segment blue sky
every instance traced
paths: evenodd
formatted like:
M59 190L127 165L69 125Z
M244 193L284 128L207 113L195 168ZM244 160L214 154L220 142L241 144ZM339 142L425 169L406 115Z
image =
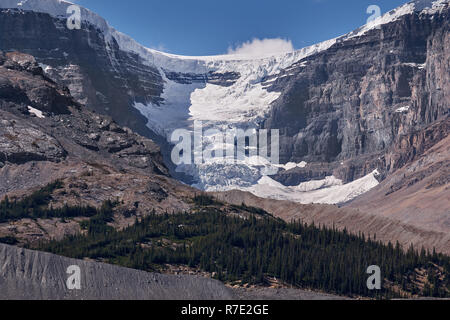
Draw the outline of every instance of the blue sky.
M131 36L145 46L176 54L191 55L210 55L227 53L229 49L237 47L241 44L254 39L278 38L290 40L296 50L297 49L344 34L366 23L370 15L365 12L370 5L379 5L382 14L407 2L407 0L220 0L129 0L125 1L93 0L78 0L77 3L101 15L116 29Z

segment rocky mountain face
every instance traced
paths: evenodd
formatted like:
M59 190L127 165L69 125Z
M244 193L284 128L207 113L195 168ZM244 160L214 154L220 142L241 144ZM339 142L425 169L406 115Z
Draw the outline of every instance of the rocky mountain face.
M2 9L0 15L1 41L0 49L19 51L33 55L45 69L47 76L69 88L71 94L78 102L88 106L91 110L110 115L124 126L131 127L137 131L149 134L145 126L146 122L137 110L130 108L130 99L145 102L150 101L154 102L158 101L163 89L161 76L155 67L151 67L142 63L141 59L136 55L119 50L117 44L107 42L104 35L95 26L87 24L80 30L68 30L65 19L56 19L45 13Z
M158 212L189 209L188 200L195 191L170 178L158 146L151 140L133 133L130 129L120 126L109 117L100 115L81 107L70 94L68 89L57 84L48 78L32 56L18 52L0 53L0 199L6 195L19 197L58 179L64 183L64 189L53 195L53 205L89 205L97 207L108 199L120 199L122 203L117 212L116 227L131 224L135 216L146 214L154 209ZM80 230L77 222L63 223L57 220L39 220L26 219L15 223L0 224L0 236L16 236L25 242L30 242L46 238L60 238L67 234L73 234Z
M367 174L376 168L387 173L392 172L403 165L389 161L396 150L390 150L391 145L410 138L414 132L443 117L448 117L450 104L449 79L450 50L449 13L448 8L432 17L417 13L403 16L398 20L368 31L364 36L352 38L336 44L327 50L298 62L284 72L290 76L278 78L269 90L282 90L282 95L274 104L270 115L265 122L265 128L282 128L282 161L332 163L323 167L328 174L333 173L347 182ZM294 177L297 173L293 171L291 177L281 176L280 181L297 184L307 177L301 177L307 169L298 170L298 179ZM320 178L323 174L318 170L316 175Z
M280 173L275 179L288 185L322 178L333 174L345 182L353 181L377 169L385 176L396 169L387 158L391 158L389 148L392 144L442 117L448 116L449 104L449 2L441 1L414 1L386 15L394 17L373 28L362 28L337 39L325 47L291 59L281 58L280 71L271 73L270 68L280 61L255 63L257 70L266 70L256 81L269 93L278 95L263 118L254 123L264 128L281 130L281 163L307 161L311 166ZM168 154L170 147L161 132L147 123L157 119L145 118L134 106L138 104L166 107L169 114L172 98L189 110L191 92L209 85L216 85L216 90L227 86L231 96L238 95L236 82L244 78L243 68L248 62L244 61L222 62L220 58L209 60L171 56L149 51L107 26L105 21L89 12L81 30L70 30L66 27L65 10L54 12L42 4L18 6L14 1L8 1L0 12L0 50L17 50L34 55L49 77L66 85L77 101L98 112L110 115L120 124L157 141ZM183 85L191 91L180 97L171 96L173 84ZM433 5L438 5L438 10L422 10ZM403 15L397 13L409 8ZM220 68L223 63L229 67ZM159 123L163 127L170 124Z
M81 108L79 104L71 97L67 88L61 87L45 76L33 57L25 54L13 53L0 54L0 98L2 117L1 135L2 151L1 161L3 167L6 162L13 164L21 164L35 160L59 162L65 159L70 152L81 158L84 150L95 151L95 155L100 154L114 159L118 166L125 168L131 167L152 173L165 175L169 174L164 165L157 145L150 140L134 134L130 129L123 128L118 125L110 118L97 115ZM62 137L71 139L77 146L65 144ZM86 154L85 159L90 158Z
M364 212L370 212L379 216L402 221L418 228L439 232L447 238L450 234L450 186L450 138L448 134L450 127L450 122L448 118L432 125L424 130L411 134L409 139L402 139L400 144L395 145L392 162L396 164L408 163L404 166L399 166L397 170L386 178L382 183L347 205L347 207L356 208Z

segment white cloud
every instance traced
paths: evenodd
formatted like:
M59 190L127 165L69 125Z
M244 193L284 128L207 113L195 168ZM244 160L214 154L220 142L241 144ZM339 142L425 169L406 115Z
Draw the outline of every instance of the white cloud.
M241 44L236 46L235 48L231 47L228 48L228 54L235 54L247 56L258 57L265 57L273 55L291 52L295 50L291 40L284 39L280 38L266 39L260 39L254 38L253 40L245 42Z
M156 46L151 46L150 48L158 51L167 53L171 52L169 50L164 44L161 43Z

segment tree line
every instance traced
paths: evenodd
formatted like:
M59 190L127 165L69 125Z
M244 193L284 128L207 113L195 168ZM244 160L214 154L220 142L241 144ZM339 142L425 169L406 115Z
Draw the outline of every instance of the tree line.
M363 234L353 235L347 231L305 224L299 221L286 222L272 216L263 210L243 205L229 207L239 212L245 212L245 218L224 213L223 204L204 194L194 196L193 202L197 206L194 211L175 214L157 214L153 211L122 231L110 227L118 201L105 201L100 208L76 206L53 207L49 205L54 191L63 187L62 183L57 181L20 200L6 198L0 202L0 223L27 218L60 218L87 217L79 225L85 232L56 241L41 242L32 248L78 259L91 258L146 271L163 271L166 265L184 265L211 273L216 278L224 282L266 285L269 279L275 278L285 284L300 288L309 288L339 294L385 298L400 297L404 294L440 297L449 297L450 288L450 258L444 255L412 247L405 251L399 244L384 244ZM369 265L378 265L382 271L385 285L381 291L368 291L366 284L367 276L366 271ZM0 239L4 243L15 244L17 239L9 237ZM427 277L424 283L423 274Z
M22 200L10 199L7 195L0 203L0 223L15 221L27 218L34 219L64 218L85 217L93 217L99 214L99 210L91 206L73 206L65 205L61 207L55 208L49 205L52 199L52 193L57 190L63 188L63 183L59 181L56 181L23 198Z

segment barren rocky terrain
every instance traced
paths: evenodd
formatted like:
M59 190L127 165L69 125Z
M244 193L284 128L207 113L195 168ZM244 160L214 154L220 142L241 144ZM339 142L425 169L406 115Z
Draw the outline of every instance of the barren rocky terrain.
M446 137L422 153L418 148L408 148L414 152L413 160L390 176L375 188L347 205L348 208L356 208L364 212L372 213L378 216L397 220L420 229L438 232L446 235L450 235L450 138L448 134L450 126L449 118L433 127L442 127L442 134ZM431 137L436 134L436 130L424 130L420 135ZM421 137L415 137L409 141L418 141ZM399 151L396 156L401 157L403 152Z
M153 141L135 134L129 129L118 126L111 118L99 115L85 109L72 99L66 88L60 86L47 78L32 56L19 53L0 54L0 197L8 196L20 198L58 179L63 182L64 188L54 195L52 205L56 207L66 205L88 205L97 207L107 200L120 199L121 204L117 211L116 227L120 228L134 223L135 217L143 215L153 210L160 213L186 210L190 208L189 202L196 191L169 177L167 168L163 163L159 148ZM27 242L60 237L80 231L77 221L41 220L24 219L10 224L0 224L0 236L14 236ZM36 114L34 110L39 110L43 114Z
M218 281L205 278L192 276L170 276L159 274L155 274L98 263L77 260L60 257L50 254L37 252L4 245L0 245L0 299L63 300L69 299L85 300L94 299L161 300L165 299L182 300L223 300L233 298L233 292ZM81 290L67 290L66 281L69 276L66 272L68 267L74 265L81 268Z

